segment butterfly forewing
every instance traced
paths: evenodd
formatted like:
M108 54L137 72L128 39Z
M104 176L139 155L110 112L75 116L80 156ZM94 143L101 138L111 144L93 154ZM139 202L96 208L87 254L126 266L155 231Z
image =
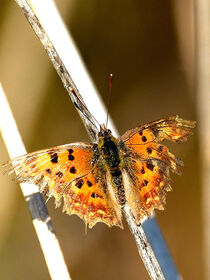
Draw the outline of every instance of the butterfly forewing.
M191 129L195 127L195 122L182 120L176 116L174 117L169 117L165 119L161 119L157 121L138 127L132 130L127 131L121 138L125 143L128 148L138 157L143 161L151 160L156 162L156 164L163 165L168 165L173 172L180 173L178 166L183 165L181 160L177 159L172 153L170 153L167 147L163 145L157 143L166 139L175 142L182 142L187 140L192 133Z
M91 171L91 162L93 155L91 145L79 144L65 145L39 151L21 156L10 161L10 163L12 166L11 170L15 171L18 182L28 182L36 184L39 186L41 192L55 196L57 199L69 186L69 182Z
M136 128L129 130L121 136L121 139L127 143L131 142L130 141L134 142L135 137L139 134L139 138L138 139L134 144L143 144L151 142L159 142L165 140L165 139L170 140L174 142L182 142L187 141L190 135L192 135L192 128L194 128L197 122L193 121L184 120L176 116L172 116L155 121L154 121L144 125L138 126Z

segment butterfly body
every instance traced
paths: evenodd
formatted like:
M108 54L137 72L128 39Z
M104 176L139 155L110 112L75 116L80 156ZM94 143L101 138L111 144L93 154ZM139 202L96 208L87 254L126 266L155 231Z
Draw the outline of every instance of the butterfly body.
M122 177L122 170L125 164L125 158L126 154L124 148L123 142L113 136L110 130L105 128L105 125L101 131L100 131L98 136L99 138L99 142L97 146L98 161L97 163L96 170L100 170L98 171L102 173L104 172L109 174L105 176L110 176L111 180L111 184L117 197L117 199L120 205L124 205L126 200L125 194Z
M119 138L115 138L109 129L102 125L98 134L98 144L74 143L43 150L22 156L14 159L10 162L12 165L11 172L15 171L18 182L25 182L34 183L38 185L41 192L55 198L56 207L64 201L63 211L70 215L75 214L82 218L91 229L97 222L101 222L105 223L109 226L118 226L122 228L122 207L126 204L128 204L138 224L144 216L149 216L154 209L164 209L166 196L166 192L171 189L170 185L169 170L179 174L179 167L183 162L170 153L167 147L158 143L166 139L175 142L183 142L187 140L191 134L191 129L195 126L195 122L187 121L175 116L166 118L158 120L135 128L128 131Z

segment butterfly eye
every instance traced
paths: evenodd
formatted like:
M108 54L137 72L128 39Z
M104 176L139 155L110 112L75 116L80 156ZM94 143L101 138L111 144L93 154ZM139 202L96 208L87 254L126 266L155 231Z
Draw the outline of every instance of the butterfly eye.
M109 128L107 131L107 134L111 134L111 130Z
M111 135L111 131L112 130L109 129L105 130L101 132L100 133L99 135L103 137L110 136Z
M100 131L99 133L99 137L105 137L107 134L107 132L105 131Z

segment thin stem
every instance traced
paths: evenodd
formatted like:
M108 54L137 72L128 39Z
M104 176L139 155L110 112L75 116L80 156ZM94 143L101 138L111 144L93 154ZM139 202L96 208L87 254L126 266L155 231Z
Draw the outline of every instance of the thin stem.
M134 237L135 238L139 254L141 257L144 263L146 269L151 279L162 280L166 279L165 278L159 264L157 259L148 241L143 228L141 224L137 226L134 218L128 205L125 205L123 209L125 216L129 226L130 230Z
M41 14L43 9L39 10L37 4L43 5L44 1L30 1L36 9L36 16L27 0L15 0L23 11L25 16L39 38L48 54L55 68L78 111L84 123L92 142L97 142L97 127L91 123L95 121L94 120L89 110L94 111L94 115L101 123L101 119L106 120L106 112L88 75L84 70L84 66L79 56L71 39L67 33L63 24L62 25L58 14L54 14L53 20L47 25L46 20L50 20L48 16ZM146 238L142 226L137 226L127 205L124 210L125 216L130 227L131 231L134 236L139 253L152 280L153 279L165 279L155 255ZM61 33L64 38L68 38L65 43L61 43L68 49L68 54L75 54L72 58L77 57L74 63L69 63L69 59L68 55L63 55L62 50L62 46L57 45L61 37L53 38L54 31L59 28L58 37ZM75 66L80 76L80 79L73 79L76 81L77 87L75 85L69 73L74 71ZM109 119L109 126L115 134L117 134L115 128L111 119ZM88 81L85 89L80 91L76 88L82 88L81 84L84 84L84 81ZM80 108L84 109L88 119L81 112ZM178 278L175 273L173 280ZM159 251L161 251L161 243L160 245ZM87 107L85 104L84 99L86 101ZM82 93L82 98L80 94L80 93Z
M195 78L196 86L198 118L199 127L200 147L202 147L200 150L202 169L201 167L202 191L203 222L204 261L205 267L204 271L205 275L205 279L209 279L210 271L209 258L210 260L210 205L209 201L210 193L210 145L209 147L210 132L209 128L210 122L210 36L210 4L209 0L198 0L193 2L196 4L194 8L195 16Z

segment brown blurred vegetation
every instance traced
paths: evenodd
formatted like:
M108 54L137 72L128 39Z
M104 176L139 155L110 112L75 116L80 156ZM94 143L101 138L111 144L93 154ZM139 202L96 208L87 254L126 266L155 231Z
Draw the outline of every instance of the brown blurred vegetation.
M108 74L114 73L111 107L111 115L121 133L132 127L164 116L177 114L186 119L196 120L195 106L196 98L193 88L193 38L192 1L146 1L132 0L102 1L92 0L62 1L56 0L58 7L67 25L73 36L90 73L105 103L109 89ZM1 0L0 11L0 80L6 92L28 152L48 147L78 141L88 141L88 136L71 102L40 43L14 1ZM140 259L133 239L126 224L124 232L117 228L108 228L102 224L98 224L85 235L85 226L79 218L62 214L60 209L55 210L53 200L47 204L68 265L73 279L131 279L149 279ZM156 212L158 221L179 271L185 279L202 279L203 272L202 261L201 215L198 144L196 130L194 135L187 144L179 145L170 145L172 152L183 159L185 164L182 177L172 175L173 183L173 192L167 195L167 208L165 212ZM31 221L28 211L17 185L5 176L0 175L0 270L1 279L50 279L48 274ZM0 139L0 161L4 163L8 158L2 139Z

